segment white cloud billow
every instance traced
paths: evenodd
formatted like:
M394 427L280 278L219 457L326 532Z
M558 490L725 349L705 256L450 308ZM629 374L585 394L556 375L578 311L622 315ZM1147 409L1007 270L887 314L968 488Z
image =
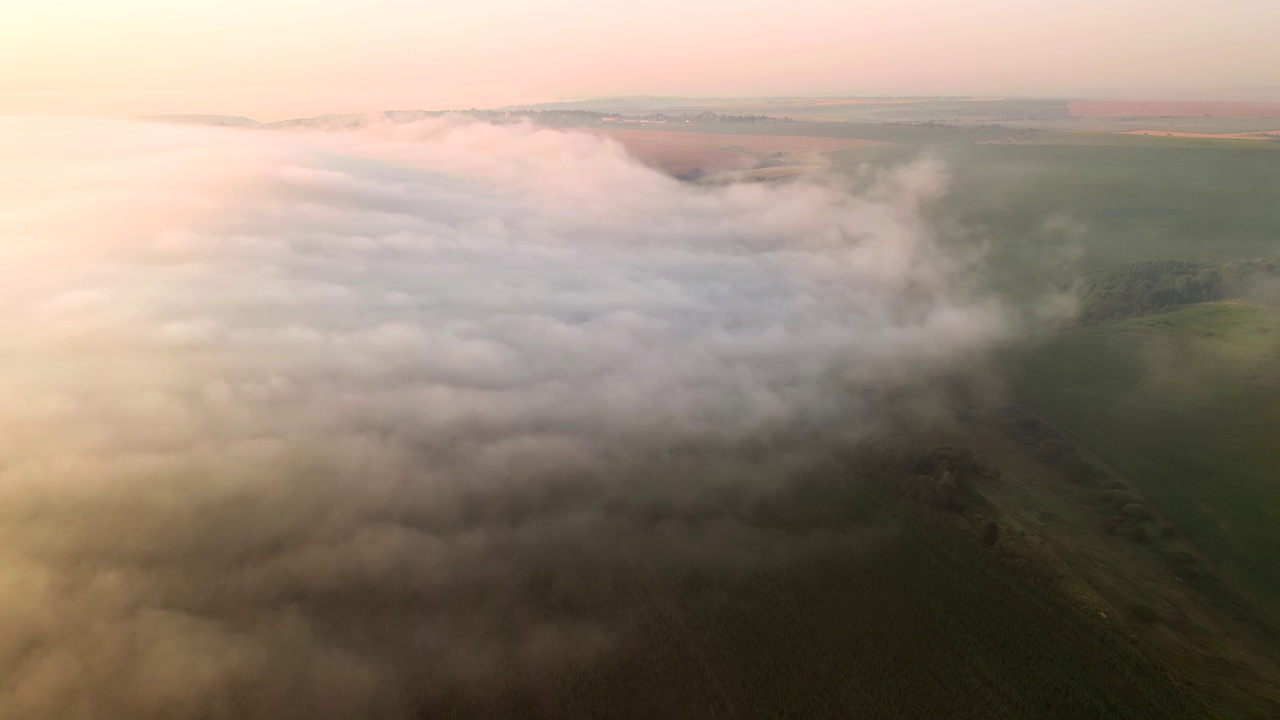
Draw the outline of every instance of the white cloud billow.
M435 649L470 660L430 666L424 678L482 672L495 653L527 658L603 651L609 634L596 624L532 624L507 646L486 647L484 603L524 552L605 525L590 502L560 512L504 515L503 498L554 505L542 496L563 481L620 493L689 494L688 483L748 482L772 461L740 457L776 445L818 451L831 437L858 437L876 422L873 394L943 370L987 348L1002 330L996 309L965 294L954 267L932 244L919 210L942 186L938 167L913 165L859 198L828 182L692 186L644 168L612 144L581 134L444 119L340 133L221 130L116 121L3 119L1 127L0 216L0 610L0 715L50 717L262 715L288 705L333 718L377 709L407 683L394 660ZM377 620L329 600L345 592L423 597L446 587L470 602ZM389 638L385 653L352 639L365 624L368 636Z

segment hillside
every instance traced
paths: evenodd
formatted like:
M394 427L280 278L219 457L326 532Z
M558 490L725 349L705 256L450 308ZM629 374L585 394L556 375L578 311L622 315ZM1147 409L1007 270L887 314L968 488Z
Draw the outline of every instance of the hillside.
M1280 610L1280 570L1273 561L1280 549L1280 434L1280 310L1240 304L1214 303L1191 306L1169 313L1082 327L1050 336L1015 353L1011 361L1012 384L1021 402L1065 429L1139 485L1146 496L1171 519L1179 531L1239 579L1274 613Z

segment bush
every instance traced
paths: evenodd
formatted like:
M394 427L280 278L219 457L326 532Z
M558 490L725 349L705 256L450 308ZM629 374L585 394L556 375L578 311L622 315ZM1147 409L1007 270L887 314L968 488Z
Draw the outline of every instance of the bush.
M1133 542L1141 544L1145 544L1149 542L1149 534L1144 526L1139 525L1133 527L1128 531L1127 536Z
M1198 558L1186 551L1178 551L1168 556L1168 564L1171 570L1180 578L1186 582L1191 582L1202 576L1203 570Z
M1038 460L1047 464L1053 465L1061 462L1068 451L1065 445L1061 440L1055 439L1046 439L1041 441L1036 445L1035 455Z
M1126 505L1134 503L1135 498L1124 490L1112 489L1102 491L1099 495L1104 501L1117 509L1123 508Z
M993 521L988 521L984 526L981 533L981 540L983 544L989 547L993 546L998 542L1000 533L998 525Z
M1145 505L1135 502L1131 502L1124 505L1121 509L1122 514L1128 519L1134 521L1144 521L1152 518L1150 511Z
M1076 457L1074 462L1069 469L1072 479L1079 484L1096 485L1109 477L1106 473L1083 458Z
M1223 295L1223 278L1220 268L1198 263L1169 260L1145 260L1118 266L1086 278L1079 316L1082 322L1088 323L1152 313L1184 305L1217 299Z

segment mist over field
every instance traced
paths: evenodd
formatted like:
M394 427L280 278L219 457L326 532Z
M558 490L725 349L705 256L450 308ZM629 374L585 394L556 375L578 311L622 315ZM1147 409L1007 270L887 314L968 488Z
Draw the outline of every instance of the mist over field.
M817 547L866 548L879 532L786 534L747 521L743 511L916 406L920 387L982 354L1004 332L999 308L964 285L958 266L934 246L920 210L946 188L945 169L921 163L883 177L869 193L855 197L823 177L782 185L687 185L635 163L617 145L582 134L443 119L400 125L373 122L352 133L241 131L105 120L3 119L0 131L0 515L0 714L10 718L350 716L408 708L433 693L594 662L616 651L629 626L628 601L610 588L629 568L699 563L724 569L788 561Z

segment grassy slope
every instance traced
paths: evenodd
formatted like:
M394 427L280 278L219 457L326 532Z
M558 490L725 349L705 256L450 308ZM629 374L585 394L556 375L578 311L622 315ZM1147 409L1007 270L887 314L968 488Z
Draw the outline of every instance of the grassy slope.
M1269 650L1257 619L1259 614L1216 574L1200 571L1189 585L1175 570L1174 558L1193 558L1200 569L1200 555L1185 537L1153 531L1149 542L1137 543L1122 534L1107 531L1119 514L1100 489L1076 482L1060 470L1045 464L1005 429L979 423L962 442L978 446L1003 469L1002 478L982 484L982 491L999 509L1003 545L1049 571L1052 582L1065 595L1133 632L1142 646L1224 718L1272 718L1280 716L1280 689L1273 682L1280 672L1276 650ZM1221 608L1233 605L1245 611L1224 613ZM1125 486L1130 493L1138 495L1133 486Z
M1012 377L1017 394L1029 406L1066 429L1139 484L1147 494L1197 544L1273 604L1280 593L1280 479L1280 311L1247 306L1214 304L1195 306L1172 313L1077 329L1045 338L1021 354Z

